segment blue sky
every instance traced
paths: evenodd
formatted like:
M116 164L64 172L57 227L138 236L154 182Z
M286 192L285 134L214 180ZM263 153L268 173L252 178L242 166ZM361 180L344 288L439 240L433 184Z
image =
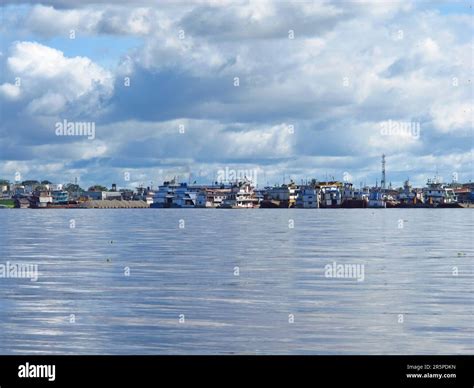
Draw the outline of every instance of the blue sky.
M352 177L353 182L372 184L380 177L380 155L386 153L388 180L399 186L407 177L420 186L437 171L448 182L454 174L461 181L472 180L473 28L472 2L346 2L220 1L170 2L140 1L135 3L102 1L80 2L61 0L2 5L0 97L0 177L12 180L18 171L24 179L45 179L65 183L77 177L83 187L96 183L136 186L177 176L184 180L211 182L222 168L258 171L258 185L281 183L284 176L296 180ZM55 125L62 121L95 123L95 136L57 136Z

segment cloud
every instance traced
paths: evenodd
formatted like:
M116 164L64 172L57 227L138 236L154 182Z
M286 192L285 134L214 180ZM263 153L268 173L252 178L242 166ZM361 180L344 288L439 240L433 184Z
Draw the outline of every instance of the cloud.
M22 11L7 7L6 28L28 37L11 43L0 58L8 70L0 81L0 100L6 114L0 128L2 157L10 162L31 157L32 163L63 163L64 168L89 176L90 180L111 179L123 169L131 169L141 180L156 175L156 168L184 171L206 170L211 178L215 169L225 164L251 165L264 169L268 180L280 179L282 172L297 178L331 174L339 177L346 170L356 179L375 180L379 175L379 155L385 151L395 181L403 182L406 177L403 169L424 179L425 172L433 171L435 162L449 175L455 168L461 178L472 179L472 141L467 141L472 135L471 25L468 14L443 14L434 8L398 1L388 3L358 2L225 2L209 1L180 3L144 1L136 5L98 1L75 3L64 0L28 6ZM54 137L51 131L55 121L64 118L89 120L96 122L96 140L89 142L79 139ZM420 137L399 133L386 136L380 133L380 122L389 121L420 123ZM119 46L118 36L140 37L133 49L116 47L106 54L98 38L106 36L108 45ZM67 39L70 29L75 29L79 35L73 43ZM42 150L44 161L31 151L31 146ZM185 134L178 134L179 124L185 124ZM98 65L104 57L111 66ZM15 77L21 78L20 87L15 82ZM287 130L292 124L294 133Z
M35 42L22 41L14 43L7 61L7 67L11 76L18 80L19 85L4 83L0 90L5 98L17 100L22 99L26 105L26 111L30 114L56 114L64 111L68 103L72 110L80 113L96 111L100 100L111 95L113 91L113 75L108 71L93 63L90 59L83 57L68 58L60 51Z
M437 130L443 133L452 134L458 131L467 135L468 136L473 136L472 127L473 129L473 106L472 101L470 102L438 105L431 107L431 113Z
M12 101L19 99L21 94L21 90L19 86L18 85L7 83L3 83L5 84L0 85L0 94L9 100L14 100Z

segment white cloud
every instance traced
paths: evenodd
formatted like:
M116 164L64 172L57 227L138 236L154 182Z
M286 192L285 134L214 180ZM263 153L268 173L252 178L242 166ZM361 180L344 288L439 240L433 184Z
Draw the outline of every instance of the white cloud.
M246 131L231 133L225 136L226 140L226 151L230 157L240 158L251 157L264 157L275 158L292 156L292 145L294 136L290 132L287 124L282 124L268 128L259 128Z
M39 114L54 115L58 114L64 109L66 102L66 98L62 95L58 93L53 93L49 92L44 95L32 100L27 107L27 112L31 115Z
M86 97L89 108L93 105L97 108L97 98L110 96L113 91L113 77L111 73L84 57L68 58L60 51L35 42L24 42L15 43L7 60L8 68L10 73L21 80L21 97L28 101L28 112L32 114L55 114L61 112L67 103L75 103ZM12 87L5 83L2 87L3 93L14 95Z
M467 134L471 136L473 135L473 102L469 103L442 104L433 106L430 111L433 118L436 129L442 133L448 133L459 132Z
M391 160L402 165L406 159L414 166L426 167L434 159L443 157L450 169L459 162L452 155L469 153L470 142L464 141L472 129L472 96L470 19L462 15L446 15L400 1L378 3L296 2L244 1L240 4L208 1L181 4L141 2L139 7L102 2L76 7L66 0L60 0L71 8L57 9L47 6L34 6L21 27L33 35L65 37L71 28L93 37L100 34L140 36L143 45L125 53L115 76L131 76L131 88L113 88L114 75L87 58L76 56L69 59L59 50L34 42L15 42L7 60L9 74L0 87L5 102L22 104L29 115L60 115L83 110L92 116L101 111L105 102L111 101L107 125L101 126L97 136L108 146L73 155L86 159L109 158L121 150L134 166L161 162L198 165L215 163L226 158L268 160L268 172L293 168L302 175L309 175L308 170L318 173L333 166L356 177L367 173L367 158L376 158L381 152L402 157ZM420 139L404 134L380 136L377 125L385 119L422 122ZM178 121L186 122L189 131L177 138L176 131ZM295 124L296 134L291 136L283 123ZM232 88L233 76L240 76L241 87ZM23 83L18 88L10 81L19 75ZM288 39L289 29L294 30L295 40ZM454 76L459 82L459 87L453 87ZM281 159L295 159L286 165ZM181 28L186 36L179 38Z
M7 83L3 83L5 84L0 85L0 94L4 96L6 98L10 100L15 100L19 99L21 94L21 90L19 86L13 84Z
M65 37L69 36L70 31L74 30L78 33L90 33L94 31L102 17L102 11L89 8L81 9L58 10L51 6L45 6L40 4L33 7L29 13L26 20L28 28L38 33L46 35L62 35Z

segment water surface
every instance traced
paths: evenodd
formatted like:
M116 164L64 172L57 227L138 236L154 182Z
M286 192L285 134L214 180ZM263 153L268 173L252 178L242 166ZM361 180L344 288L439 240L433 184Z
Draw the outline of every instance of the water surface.
M199 209L155 209L59 210L5 209L0 211L1 264L6 262L39 264L39 279L35 282L25 279L0 279L0 354L472 354L474 350L474 248L473 241L474 211L470 209L265 209L243 210ZM333 263L364 265L364 280L325 277L325 265Z

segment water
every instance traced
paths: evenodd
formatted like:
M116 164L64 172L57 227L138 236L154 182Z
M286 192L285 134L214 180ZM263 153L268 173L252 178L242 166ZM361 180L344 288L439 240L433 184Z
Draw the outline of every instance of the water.
M473 239L474 211L469 209L324 209L317 210L281 209L234 210L207 209L25 210L0 210L1 264L6 262L39 264L39 280L0 278L0 354L472 354L474 350L474 252ZM364 280L325 277L325 264L364 264ZM71 219L75 221L75 228L70 228Z

